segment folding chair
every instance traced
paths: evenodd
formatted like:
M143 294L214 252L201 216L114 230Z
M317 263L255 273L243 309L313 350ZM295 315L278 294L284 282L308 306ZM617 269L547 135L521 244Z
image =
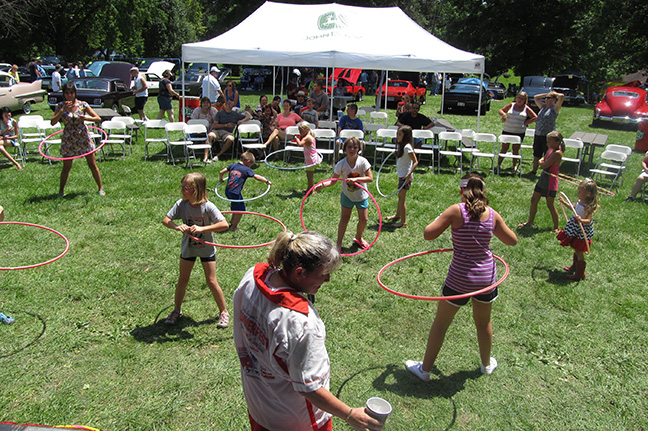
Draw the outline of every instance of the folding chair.
M374 111L369 113L370 121L372 123L376 123L384 125L385 129L387 127L388 115L386 112L378 111Z
M317 151L321 153L323 156L328 155L334 156L335 147L336 131L329 129L315 129L314 131L316 142ZM326 144L326 146L323 145Z
M580 175L580 171L581 167L584 144L580 139L575 139L565 138L563 141L566 148L562 158L562 163L568 162L577 164L577 168L576 175ZM576 157L566 157L565 154L567 151L567 149L576 149Z
M175 166L175 159L173 155L173 147L182 147L184 156L188 159L188 150L187 145L191 144L191 141L186 141L184 134L184 129L187 123L181 122L175 122L171 123L167 123L165 126L167 148L167 152L171 159L172 164Z
M145 140L145 162L149 156L148 149L149 145L152 144L160 143L165 145L167 161L169 157L168 152L167 141L167 137L157 137L153 136L155 130L161 131L165 129L165 125L167 124L167 120L154 120L148 120L144 122Z
M527 144L521 144L521 150L524 149L533 149L533 142L535 134L535 129L531 128L527 128L525 131L525 138L529 138L531 142L531 145Z
M106 132L107 136L105 140L104 150L104 154L106 153L105 149L110 146L111 153L114 153L113 145L119 145L122 149L122 160L125 160L126 140L129 136L126 132L126 126L123 122L119 121L103 121L101 124L101 128Z
M38 125L39 132L41 133L42 139L44 139L54 133L63 129L59 121L56 125L52 125L50 121L44 120L46 121L41 121ZM60 135L54 136L46 141L42 149L44 154L50 155L49 149L53 146L60 146L62 142L62 136ZM48 159L49 164L52 165L52 160Z
M611 188L613 188L617 180L619 180L619 186L622 186L623 180L623 174L626 162L628 157L623 153L612 151L606 149L601 155L595 168L590 170L593 180L605 178L611 178Z
M284 162L289 161L290 157L290 153L295 152L303 154L303 148L295 144L293 145L289 145L289 142L291 142L295 136L299 134L299 130L298 126L290 126L285 129L284 149L288 151L284 151Z
M18 118L18 134L20 145L20 151L22 155L22 164L24 165L27 159L28 147L29 144L36 144L36 148L43 139L40 131L38 128L39 124L44 121L43 117L39 115L24 115Z
M462 134L458 132L449 132L445 131L439 133L439 143L442 149L439 150L439 156L437 160L438 173L440 174L440 168L441 156L451 156L455 157L455 161L457 162L460 173L462 172L462 164L463 152L459 151L461 147L462 138ZM455 150L448 150L448 142L454 142Z
M397 135L397 130L393 129L386 128L382 128L376 131L376 140L377 144L375 148L374 159L374 167L378 166L377 165L377 154L380 153L381 157L381 164L385 156L395 151L396 149L396 145L392 143L394 138L395 140Z
M255 150L260 150L265 160L266 151L266 147L262 140L261 131L261 127L255 123L246 122L238 126L238 142L242 150L242 151Z
M211 145L206 142L207 138L207 129L204 124L186 124L183 129L183 134L185 142L187 143L186 148L187 164L190 168L193 167L193 160L197 160L195 154L195 150L207 150L207 152L209 159L206 160L211 160ZM188 153L190 149L192 153ZM200 152L204 154L204 151ZM203 158L199 159L203 161Z
M435 138L434 134L431 129L423 130L416 129L418 130L412 130L412 134L414 139L421 139L423 144L418 148L414 147L414 153L421 156L420 159L422 159L422 156L429 155L430 157L430 162L428 167L432 167L434 162L434 155L436 151L440 150L439 146L434 143ZM431 140L431 143L426 143Z
M364 149L362 143L364 139L364 132L361 130L354 130L348 129L340 131L339 137L340 139L335 143L339 143L339 150L335 153L339 155L344 153L341 147L343 147L341 143L346 139L353 137L355 137L359 139L361 143L361 147L360 154L364 153Z
M364 125L365 140L364 138L365 147L369 147L369 146L373 148L374 158L374 164L375 160L376 153L375 148L379 145L376 134L379 129L384 127L380 124L368 123ZM365 158L369 155L368 151L365 151Z
M133 133L138 126L135 124L135 120L131 117L121 116L112 117L111 121L119 121L123 122L126 126L127 134L127 138L129 146L129 157L132 153Z
M500 174L501 168L501 159L505 159L518 160L518 170L521 179L522 171L522 158L521 154L516 155L511 152L509 154L508 150L507 153L500 153L497 167L498 175ZM519 136L511 135L499 135L498 139L501 149L501 144L506 143L513 145L521 145L521 140Z
M470 171L472 173L473 165L476 158L479 165L479 159L485 158L491 160L491 171L494 176L495 168L499 155L497 143L497 138L494 134L484 133L475 133L473 138L477 148L477 151L472 152Z
M321 120L318 123L318 129L328 129L337 130L337 125L335 121Z

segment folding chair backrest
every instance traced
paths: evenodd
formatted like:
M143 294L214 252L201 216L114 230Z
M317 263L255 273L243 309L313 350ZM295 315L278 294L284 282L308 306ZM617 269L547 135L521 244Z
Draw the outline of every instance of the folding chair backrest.
M52 125L50 121L44 120L39 123L37 127L41 134L44 138L55 132L62 130L62 127L60 122L54 125Z
M323 147L322 143L327 143L326 147L330 149L334 147L334 143L336 138L336 131L329 129L314 129L313 131L315 135L315 140L316 138L318 148Z
M204 136L199 139L204 142L205 138L204 135L208 134L207 133L207 127L203 124L187 124L183 129L186 139L190 135L202 135Z
M128 127L132 126L135 124L135 120L131 117L121 116L116 116L111 118L111 121L118 121L122 122Z
M320 120L318 123L318 128L321 129L331 129L336 130L337 126L335 122L336 121Z
M347 130L342 130L340 133L340 138L346 138L355 137L359 139L364 139L364 132L360 130L356 130L346 129Z
M498 140L494 134L486 133L475 133L473 137L473 139L477 142L494 143Z
M242 124L238 125L238 130L239 134L260 133L261 129L259 125L252 123L247 122Z
M576 149L580 151L584 146L584 143L579 139L574 139L567 138L563 139L563 143L564 143L566 148L572 148Z
M376 123L381 123L385 125L386 126L387 125L388 115L386 112L379 111L369 112L369 114L371 122Z
M120 121L115 121L109 120L101 122L101 128L108 133L109 137L114 134L125 134L126 125Z
M461 129L460 132L462 136L463 137L472 139L474 137L475 133L473 129Z
M626 161L627 157L624 153L614 151L606 150L601 154L599 161L599 165L601 163L607 163L611 162L613 163L617 163L621 166Z
M205 126L205 128L209 128L209 121L205 119L190 119L187 121L187 125L196 125L196 124Z
M144 122L145 129L164 129L166 124L168 123L167 120L159 119L150 119Z
M519 136L511 135L500 135L498 139L500 143L516 144L520 144L521 140Z
M535 129L533 128L527 128L525 131L525 137L532 137L532 139L535 135Z
M632 153L632 148L625 146L613 144L610 144L605 147L606 152L607 151L612 151L622 153L629 157Z
M462 138L462 134L458 132L452 132L444 131L439 133L439 139L442 140L447 140L461 142Z
M187 124L183 122L169 122L171 123L166 123L164 127L167 132L182 131L184 130L184 128Z
M427 140L428 139L434 139L434 133L430 130L424 130L418 129L416 130L412 130L413 139L414 138Z

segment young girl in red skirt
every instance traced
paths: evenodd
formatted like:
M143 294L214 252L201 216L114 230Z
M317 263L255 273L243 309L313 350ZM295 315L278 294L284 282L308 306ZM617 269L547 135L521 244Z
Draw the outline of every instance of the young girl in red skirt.
M562 246L571 246L574 250L572 266L563 268L567 271L575 273L566 276L572 280L580 280L585 278L585 271L586 263L584 259L584 253L588 252L594 232L594 221L592 218L598 207L598 192L597 185L591 178L580 182L577 190L579 200L574 207L576 214L567 223L564 229L557 234L557 238ZM560 197L559 199L562 204L567 203ZM582 235L584 230L586 238ZM580 228L582 223L583 229Z

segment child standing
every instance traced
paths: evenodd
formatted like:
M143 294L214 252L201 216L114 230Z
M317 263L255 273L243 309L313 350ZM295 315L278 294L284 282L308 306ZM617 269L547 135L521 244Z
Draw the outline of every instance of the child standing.
M316 146L316 142L313 131L312 133L309 123L306 121L302 121L298 123L299 135L294 137L296 142L299 146L304 148L304 160L306 165L311 167L306 169L308 187L303 191L306 192L313 187L314 179L314 172L316 168L322 161L322 156L317 151Z
M567 223L564 229L559 232L557 236L561 246L571 246L574 250L572 266L563 268L568 272L575 272L566 277L572 280L580 280L585 278L585 272L586 263L584 259L584 253L588 251L594 232L594 221L592 218L598 207L598 192L597 183L589 179L580 182L577 191L579 200L574 207L576 214ZM559 197L560 202L565 204L563 198ZM584 230L586 238L582 235ZM583 229L579 226L582 225Z
M358 219L355 238L352 240L363 249L369 248L369 243L362 238L368 219L368 193L356 186L355 183L369 183L373 181L373 175L371 171L371 166L367 159L359 155L361 144L358 138L352 137L344 142L343 147L346 157L337 163L334 170L333 178L343 178L349 180L343 182L342 187L341 200L341 217L338 228L337 241L337 247L340 251L349 220L354 206L357 208ZM321 184L315 191L317 191L322 187L327 187L332 185L335 181L328 181Z
M394 228L407 227L406 218L406 205L405 201L407 192L410 188L412 181L412 176L414 171L418 164L418 161L412 145L413 140L412 135L412 127L405 125L399 128L397 134L397 146L396 154L397 160L398 188L399 188L397 210L395 215L386 217L385 219L397 222L392 225Z
M17 146L18 132L18 128L16 120L12 118L11 110L7 107L3 107L1 111L0 134L0 152L14 164L18 170L23 170L22 166L10 155L6 148Z
M223 182L223 177L226 172L229 172L225 192L226 197L231 200L243 200L242 189L247 179L251 177L261 182L271 185L272 183L264 177L257 174L251 169L255 162L255 156L249 151L243 153L240 158L240 162L231 164L219 172L220 177L219 182ZM237 227L242 217L242 214L232 214L230 231L238 231ZM231 202L231 211L246 211L245 202Z
M553 222L553 233L558 233L559 229L559 220L557 211L554 202L558 189L558 175L564 149L563 137L558 131L553 131L547 134L547 143L548 149L544 156L540 161L540 166L543 170L532 195L528 221L524 223L520 223L518 227L529 226L533 224L537 211L537 207L541 197L545 197Z
M184 176L181 183L182 199L177 201L162 222L167 228L190 234L207 242L213 242L212 232L218 232L227 230L228 224L216 206L208 200L206 188L206 177L200 173L193 172ZM176 287L175 294L174 309L164 321L165 324L174 325L182 315L181 308L192 269L195 263L196 257L200 258L205 274L207 284L210 289L220 311L217 327L224 328L228 326L230 317L227 310L223 293L217 281L215 273L215 247L194 240L183 234L181 249L179 279ZM178 225L172 221L180 218L184 224Z

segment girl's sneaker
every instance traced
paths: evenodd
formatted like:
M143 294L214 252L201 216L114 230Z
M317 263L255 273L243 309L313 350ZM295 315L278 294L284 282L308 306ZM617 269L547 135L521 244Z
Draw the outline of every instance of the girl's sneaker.
M11 324L15 323L15 319L13 317L5 315L5 314L0 312L0 322L4 324Z
M230 320L230 316L228 312L224 311L225 312L220 313L219 320L217 324L217 328L227 328L229 325Z
M430 381L430 372L426 372L422 370L422 362L410 360L405 361L406 369L423 381Z
M182 316L182 312L177 311L173 310L170 314L163 322L165 324L170 325L174 325L181 316Z
M495 358L491 357L490 360L490 365L488 366L481 365L481 373L484 374L488 375L492 374L495 369L498 365L498 364Z

